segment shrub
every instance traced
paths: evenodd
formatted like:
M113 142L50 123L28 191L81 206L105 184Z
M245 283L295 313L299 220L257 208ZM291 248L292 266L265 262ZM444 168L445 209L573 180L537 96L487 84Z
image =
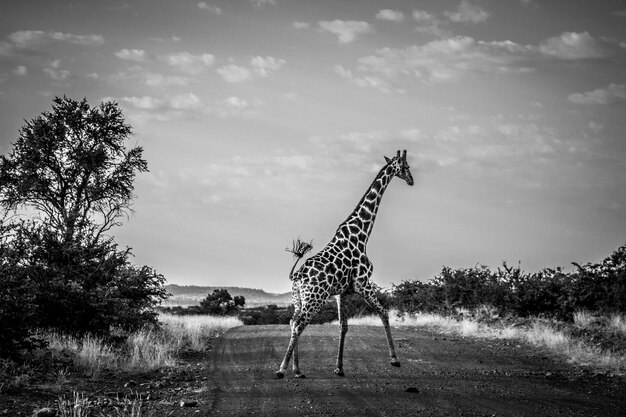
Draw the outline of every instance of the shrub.
M233 298L227 290L223 288L219 289L216 289L203 300L200 303L200 314L218 315L222 316L227 315L232 315L236 314L240 307L245 306L245 298L242 296L236 296Z
M500 314L514 314L522 317L535 316L549 316L561 319L573 320L574 312L582 310L607 314L626 313L626 246L622 246L600 263L580 265L576 264L577 270L571 273L566 273L560 268L553 269L547 268L535 273L525 273L519 267L510 267L505 263L495 271L490 271L487 267L481 266L472 268L454 269L445 266L440 273L428 282L413 281L405 281L393 287L393 302L400 312L436 312L444 314L454 314L459 308L474 309L484 304L496 309Z
M30 331L35 318L35 287L26 270L20 262L27 250L18 230L12 227L0 225L0 327L2 331L2 337L0 337L0 357L14 357L20 349L33 347L38 344L36 339L31 338Z

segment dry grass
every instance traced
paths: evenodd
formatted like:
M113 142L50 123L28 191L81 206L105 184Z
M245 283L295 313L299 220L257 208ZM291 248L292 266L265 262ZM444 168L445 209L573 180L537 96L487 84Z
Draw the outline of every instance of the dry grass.
M210 340L229 328L242 325L241 320L231 317L161 315L160 320L163 327L159 330L143 330L129 335L124 346L115 348L107 344L101 339L93 337L78 338L55 334L45 334L50 350L59 354L70 352L75 367L88 376L96 378L105 370L124 371L144 371L176 364L176 353L183 349L190 349L200 351L207 349ZM56 415L63 417L83 417L92 416L100 406L83 393L75 391L71 398L58 398ZM150 417L156 415L154 410L140 395L122 398L119 403L110 407L111 413L106 416L125 417ZM58 374L59 384L66 378L66 370Z
M597 322L598 318L589 312L584 310L580 310L575 312L573 318L575 326L576 325L583 328L588 328Z
M587 366L599 370L622 374L626 371L626 358L623 354L619 354L593 346L587 344L564 333L548 323L536 319L531 326L492 326L467 318L457 319L429 313L420 313L408 315L400 315L394 311L390 311L390 324L394 326L403 326L426 327L434 329L440 332L482 338L512 339L524 341L535 346L545 347L559 354L563 355L572 363ZM349 325L367 325L382 326L381 320L376 316L349 318ZM585 312L579 312L576 319L579 326L588 326L597 321L597 317ZM622 316L612 316L610 324L613 328L626 334L626 318Z
M237 318L229 317L197 316L184 316L162 315L160 319L162 326L161 330L144 330L130 334L124 346L115 348L98 338L89 336L81 339L54 333L44 335L49 344L49 348L58 354L62 352L68 352L72 355L74 366L88 376L95 378L104 370L144 371L174 365L176 353L183 349L202 351L207 348L209 340L229 328L238 326L243 324Z
M108 406L103 412L100 404L87 396L86 394L79 392L73 392L71 398L60 397L57 401L56 409L50 412L56 411L56 416L63 417L88 417L92 416L111 417L148 417L157 416L153 406L145 401L140 394L135 394L129 397L127 396L119 400L117 404Z
M204 349L207 340L221 333L226 329L243 325L243 323L236 317L221 317L202 315L178 316L174 315L162 314L160 320L163 326L164 337L175 345L177 350L187 345L190 349L200 351Z
M617 314L610 316L609 325L609 327L617 331L625 336L626 336L626 316Z

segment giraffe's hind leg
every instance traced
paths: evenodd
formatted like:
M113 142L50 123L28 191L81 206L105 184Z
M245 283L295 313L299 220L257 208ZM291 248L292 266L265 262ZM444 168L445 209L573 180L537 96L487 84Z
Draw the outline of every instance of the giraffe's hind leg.
M305 375L300 371L299 364L299 347L298 349L299 344L297 340L296 342L293 351L293 371L296 378L305 378ZM293 332L293 325L294 321L293 320L290 322Z
M284 377L285 372L287 368L292 355L294 355L294 368L293 368L297 378L304 378L305 376L300 370L296 357L297 353L293 354L297 348L299 338L313 316L318 312L321 307L323 302L316 299L316 300L309 302L303 301L301 310L297 316L294 314L291 327L291 336L289 344L283 360L278 371L276 371L276 377L280 379Z

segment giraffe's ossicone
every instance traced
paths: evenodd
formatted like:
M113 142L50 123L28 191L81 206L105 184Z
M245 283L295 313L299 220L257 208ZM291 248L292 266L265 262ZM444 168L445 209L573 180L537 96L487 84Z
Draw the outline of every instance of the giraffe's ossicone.
M291 336L288 348L276 376L281 379L293 354L293 370L296 377L304 377L299 367L298 352L298 340L302 332L329 297L336 296L340 326L340 339L335 374L343 377L343 353L344 341L348 328L343 303L345 295L351 293L360 294L365 300L381 317L387 338L392 366L400 366L391 335L387 310L376 299L376 287L369 281L373 267L366 253L367 244L383 194L393 177L399 177L412 187L413 180L407 160L406 150L391 159L385 157L386 165L382 168L353 211L344 222L340 224L334 236L322 250L305 261L297 271L291 273L292 287L292 295L295 311L290 323L291 329Z

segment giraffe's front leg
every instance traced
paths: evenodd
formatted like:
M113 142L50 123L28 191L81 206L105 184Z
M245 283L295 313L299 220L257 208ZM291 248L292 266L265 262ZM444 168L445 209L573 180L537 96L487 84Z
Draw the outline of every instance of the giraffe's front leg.
M400 363L398 359L390 329L388 313L387 309L380 304L375 295L375 291L370 282L368 282L361 287L357 287L357 291L363 296L365 300L379 315L384 327L389 349L390 359L390 364L396 367L400 367Z
M345 336L348 330L347 318L345 312L345 307L343 302L345 298L345 295L337 295L336 299L338 310L338 314L340 330L340 336L337 359L336 364L336 368L334 372L337 376L344 376L343 365L343 358L344 344Z
M388 314L385 309L384 312L380 314L380 316L384 326L390 354L390 359L391 357L390 364L396 367L400 367L400 363L397 356L393 340L390 329Z

